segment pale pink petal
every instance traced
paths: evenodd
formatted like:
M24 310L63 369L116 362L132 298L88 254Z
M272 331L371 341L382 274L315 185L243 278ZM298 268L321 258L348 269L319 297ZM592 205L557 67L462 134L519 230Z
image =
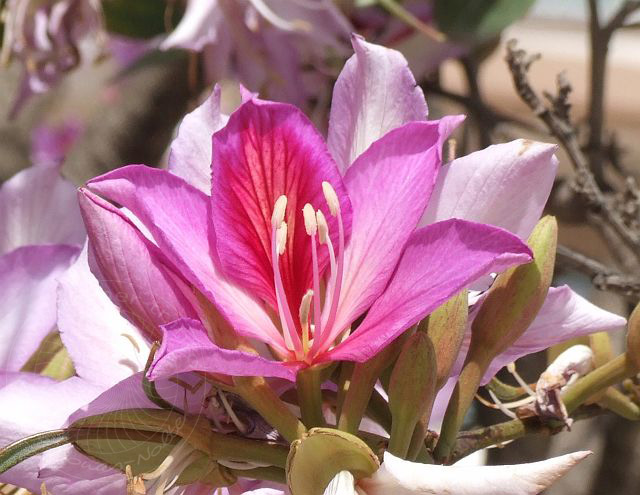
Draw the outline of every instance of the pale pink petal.
M335 246L338 242L336 219L331 216L323 194L322 182L327 181L332 185L341 202L342 216L347 237L350 231L351 209L339 172L328 152L321 136L304 114L291 105L250 99L232 114L226 126L214 135L212 199L212 216L217 238L217 248L222 268L228 276L277 308L271 254L272 229L271 220L275 202L283 194L288 198L285 220L288 226L288 237L285 251L280 260L283 283L292 311L297 311L303 294L311 287L312 271L310 239L305 230L302 209L307 202L325 214ZM328 261L328 252L323 248L319 253L320 273Z
M178 177L166 171L143 166L127 166L92 180L89 187L130 210L147 227L158 244L185 278L212 300L219 310L238 333L267 342L282 352L287 352L282 337L261 304L244 290L227 280L218 267L215 245L215 236L209 214L210 198Z
M220 106L221 88L216 84L211 94L202 104L184 117L179 127L178 133L171 145L168 161L169 170L206 194L210 194L211 186L211 171L212 135L226 124L228 117L221 113Z
M139 330L120 314L119 310L103 290L88 266L86 246L78 258L60 279L58 290L58 328L63 342L70 355L77 375L94 383L106 386L112 385L132 374L143 370L149 353L149 344Z
M451 219L419 229L410 238L393 276L383 294L375 302L354 334L328 354L330 358L363 361L373 356L407 328L416 323L479 276L492 272L501 271L510 266L531 261L531 253L528 247L514 235L502 229L455 219Z
M461 119L453 117L439 121L408 124L392 131L376 142L356 160L345 176L345 183L353 207L352 237L345 251L345 273L333 338L371 305L384 289L398 261L404 245L416 226L423 213L435 182L441 159L441 144L451 129Z
M523 239L527 238L540 217L549 195L556 173L558 162L554 155L558 146L521 139L508 143L495 145L457 159L443 167L440 173L430 201L420 225L424 225L449 218L459 218L493 225L507 229Z
M0 299L0 370L18 371L38 348L43 338L54 330L56 321L56 293L58 279L73 262L79 251L79 247L62 245L24 246L0 257L0 288L2 295Z
M361 480L359 484L368 495L407 495L449 493L457 495L536 495L550 486L574 466L590 454L591 452L581 451L533 463L525 464L498 466L444 466L416 463L403 460L386 452L382 466L372 477Z
M279 361L272 361L259 356L240 351L224 349L214 344L209 337L206 330L199 321L183 319L164 326L164 334L161 346L149 371L149 379L167 378L175 374L192 371L208 372L236 376L254 376L277 377L295 381L296 373L299 366L286 365Z
M101 388L82 379L74 377L59 383L47 377L31 373L0 373L0 444L1 448L10 443L39 432L61 428L69 414L82 405L92 400L101 392ZM38 469L43 453L28 459L0 475L0 483L8 483L23 487L34 493L39 493L42 480L38 478ZM96 462L86 459L87 463L97 466Z
M218 0L189 0L184 14L178 25L159 47L164 50L173 48L182 48L196 51L200 51L207 45L215 42L218 38L218 31L224 21L224 16Z
M565 285L557 288L550 288L542 308L533 322L521 337L506 351L495 358L485 376L485 382L489 381L501 368L521 357L547 348L570 339L599 332L607 332L625 329L626 319L622 317L602 309L589 302Z
M360 36L352 35L352 43L355 53L346 63L334 87L328 133L328 146L339 167L344 171L375 141L384 136L387 132L411 121L425 120L428 112L422 91L418 86L402 54L394 50L366 42Z
M78 195L82 214L87 228L89 239L89 263L101 286L120 309L122 314L145 332L148 338L155 339L160 337L160 325L187 316L195 316L195 312L172 277L170 265L160 250L143 235L123 213L109 203L87 190L81 189Z
M0 255L21 246L39 244L82 244L86 236L77 204L74 185L61 178L57 166L36 165L21 171L3 184L0 188Z

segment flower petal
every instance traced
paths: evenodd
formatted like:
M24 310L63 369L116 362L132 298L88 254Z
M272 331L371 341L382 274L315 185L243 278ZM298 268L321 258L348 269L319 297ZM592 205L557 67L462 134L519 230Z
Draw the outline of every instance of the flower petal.
M71 264L79 252L79 248L75 246L56 245L22 247L0 257L0 285L3 294L0 300L0 370L18 371L37 349L43 338L55 328L56 318L56 291L58 279Z
M420 225L425 225L450 218L459 218L493 225L507 229L523 239L528 237L540 216L550 193L556 173L558 162L554 155L558 146L521 139L509 143L494 145L482 150L457 159L442 168L428 206Z
M0 403L4 405L0 409L0 446L3 447L10 443L33 434L62 427L67 416L78 407L96 397L102 388L76 377L58 383L50 378L31 373L0 373ZM34 493L39 493L42 480L38 478L38 466L43 454L39 454L24 461L0 475L0 483L8 483L23 487Z
M586 451L581 451L533 463L501 466L442 466L416 463L403 460L386 452L382 466L372 477L361 480L359 484L368 495L385 495L391 493L395 495L404 495L442 493L451 493L459 495L535 495L547 488L561 477L571 468L591 453Z
M322 189L322 181L330 182L340 199L343 219L347 237L350 231L351 208L339 173L320 135L307 118L297 109L290 105L252 99L247 101L231 116L227 125L213 136L213 153L212 216L217 239L217 250L223 270L231 278L276 308L276 300L271 255L272 228L271 221L274 205L279 196L286 195L288 199L285 220L288 226L288 238L285 251L281 258L282 279L292 312L297 311L304 293L311 286L312 272L310 239L305 230L302 209L307 202L317 209L321 209L327 218L334 245L338 243L336 219L330 215ZM323 248L319 253L320 272L328 262L328 252Z
M120 314L119 308L115 306L101 287L89 268L87 246L79 257L60 279L58 290L58 327L63 342L70 355L77 375L94 383L106 386L110 386L131 375L144 369L150 347L141 332Z
M401 52L366 42L359 35L352 35L352 43L355 53L346 63L334 87L329 123L328 146L340 169L344 171L375 141L382 137L389 131L412 121L421 121L426 119L428 111L422 90L418 87L405 59Z
M194 311L170 274L170 264L158 248L147 239L143 235L123 213L88 190L81 189L78 195L82 214L87 228L89 239L89 262L96 277L105 291L120 308L123 315L144 331L149 338L155 339L160 337L159 326L185 316L195 316Z
M173 48L180 48L198 51L202 50L207 44L214 43L218 37L218 31L220 24L224 22L224 18L222 10L217 0L204 1L198 0L189 0L185 12L178 25L168 37L163 42L159 47L163 50L167 50Z
M602 309L589 302L565 285L557 288L550 288L542 308L533 322L521 337L506 351L494 359L484 378L486 384L502 367L526 355L543 350L553 345L578 337L604 331L623 330L626 324L626 319ZM467 344L461 352L466 351Z
M212 135L226 124L229 117L221 113L220 106L221 88L216 84L211 95L199 106L184 117L180 125L177 137L172 141L168 161L169 170L206 194L210 194L211 184L211 175Z
M374 355L404 330L414 324L481 275L502 270L512 265L531 261L531 253L528 247L514 235L502 229L455 219L451 219L419 229L410 237L396 270L385 291L375 302L354 334L327 354L332 358L363 361Z
M333 339L371 305L384 289L400 257L403 247L423 213L435 181L441 158L441 144L451 129L461 119L454 117L437 121L408 124L392 131L377 141L356 160L345 176L345 183L353 208L352 233L351 239L345 250L345 272L335 326L329 341Z
M259 356L240 351L220 348L211 341L206 330L198 320L181 319L163 327L164 333L162 345L156 354L154 362L149 370L149 378L153 380L174 375L182 372L195 371L207 372L235 376L254 376L277 377L295 381L297 368L293 366L288 366L278 361L272 361Z
M69 182L61 178L57 166L36 165L21 171L3 184L0 190L0 255L21 246L39 244L82 244L86 236L75 198L75 187Z
M281 352L288 352L281 336L261 304L242 289L227 280L218 267L215 245L215 237L209 215L210 201L208 197L178 177L166 171L138 165L134 165L115 170L89 182L89 187L130 210L149 230L160 248L169 258L179 272L209 298L238 333L267 342Z

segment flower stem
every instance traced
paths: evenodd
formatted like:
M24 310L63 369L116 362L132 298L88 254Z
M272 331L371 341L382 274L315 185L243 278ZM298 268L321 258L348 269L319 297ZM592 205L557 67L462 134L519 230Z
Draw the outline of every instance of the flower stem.
M569 414L579 406L584 403L595 394L600 391L625 379L635 375L638 371L636 367L631 363L625 353L606 363L580 379L563 394L562 398Z
M284 469L279 468L271 466L273 467L262 467L246 470L230 469L231 473L238 477L247 478L265 481L271 481L283 484L286 484L286 477Z
M306 431L305 426L300 421L278 396L265 380L263 377L234 377L235 392L237 393L288 441L292 442L303 435Z
M309 428L324 426L325 422L322 410L322 404L321 383L322 385L321 370L317 367L311 367L299 371L296 379L298 398L298 402L301 409L303 423Z

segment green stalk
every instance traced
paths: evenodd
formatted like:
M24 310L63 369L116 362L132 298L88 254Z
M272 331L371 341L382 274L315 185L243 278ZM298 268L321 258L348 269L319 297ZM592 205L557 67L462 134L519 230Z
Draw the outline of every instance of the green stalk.
M467 411L473 402L477 389L481 382L484 373L488 366L488 364L471 361L466 363L460 375L450 400L445 414L439 439L434 452L435 459L439 461L445 461L450 455L455 444L457 435L462 425Z
M321 371L318 367L311 367L298 372L296 380L298 397L298 402L301 410L303 422L307 428L320 427L325 425L325 422L322 410L322 401L321 386L322 382Z
M307 431L302 422L295 416L262 377L234 377L235 392L239 395L255 410L288 441L291 442L301 437Z
M609 387L603 396L598 402L598 404L627 419L633 421L640 421L640 406L632 401L624 394L615 388Z
M562 396L563 401L569 414L582 404L592 397L596 393L627 378L634 376L638 371L625 353L617 357L583 377L570 387L567 390Z
M230 472L239 478L248 478L265 481L269 481L286 484L286 475L284 469L273 467L261 467L247 470L229 469Z

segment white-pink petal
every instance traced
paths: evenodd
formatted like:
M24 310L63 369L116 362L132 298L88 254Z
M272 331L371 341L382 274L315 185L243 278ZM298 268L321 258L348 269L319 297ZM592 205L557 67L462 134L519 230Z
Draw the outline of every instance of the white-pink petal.
M405 58L400 52L364 41L362 37L353 34L352 43L355 53L346 63L334 87L328 133L328 147L341 170L345 171L363 151L389 131L409 122L426 120L428 111L422 90L418 87Z
M420 224L425 225L450 218L457 218L495 225L506 229L526 240L540 217L551 190L556 173L558 162L554 155L558 146L520 139L507 143L495 145L457 159L442 168L428 206Z
M18 173L0 187L0 255L22 246L38 244L83 244L85 236L85 232L76 199L75 188L71 183L61 178L58 166L35 165Z
M533 463L501 466L444 466L416 463L403 460L386 452L382 466L372 477L360 480L359 485L367 495L427 495L448 493L458 495L535 495L547 488L561 477L571 468L591 453L586 451L581 451Z

